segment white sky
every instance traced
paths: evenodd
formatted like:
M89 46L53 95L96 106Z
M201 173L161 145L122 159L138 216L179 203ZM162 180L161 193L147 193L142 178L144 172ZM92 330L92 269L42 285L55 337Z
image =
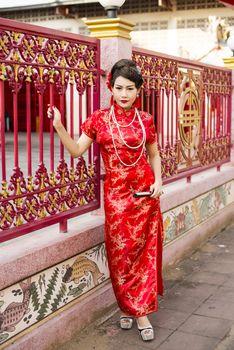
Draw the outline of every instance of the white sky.
M44 7L47 5L52 5L56 6L61 5L78 4L82 4L94 2L97 2L97 0L10 0L6 1L4 0L0 0L0 10L3 9L5 9L17 7L27 7L32 6L32 7L36 6L41 5Z
M4 0L0 0L0 8L15 7L22 6L26 6L42 4L52 3L56 1L52 0L18 0L8 0L6 3Z

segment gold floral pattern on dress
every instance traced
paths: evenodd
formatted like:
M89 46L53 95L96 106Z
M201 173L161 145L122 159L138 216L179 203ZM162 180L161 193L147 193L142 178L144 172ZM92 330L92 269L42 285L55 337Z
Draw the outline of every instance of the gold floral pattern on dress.
M93 113L82 126L83 132L100 144L100 148L106 172L104 186L105 226L105 242L110 275L117 301L121 310L133 316L141 316L157 310L157 295L163 293L162 273L162 246L163 230L162 217L160 209L160 200L147 197L135 199L132 194L137 191L148 191L151 184L155 181L153 172L147 158L146 150L134 167L124 166L119 160L114 149L112 137L109 128L109 109L103 109ZM114 123L111 124L119 156L127 164L134 163L139 156L141 149L131 149L124 144ZM128 145L133 146L140 143L142 139L142 130L137 117L130 126L121 129L122 136ZM155 129L152 116L145 112L139 112L146 131L146 143L152 144L157 141ZM126 111L115 105L115 115L119 125L128 125L134 119L134 109Z

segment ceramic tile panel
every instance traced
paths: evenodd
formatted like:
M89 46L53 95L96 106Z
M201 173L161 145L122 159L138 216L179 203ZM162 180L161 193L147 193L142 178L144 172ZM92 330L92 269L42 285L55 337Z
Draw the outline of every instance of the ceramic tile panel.
M234 180L233 180L226 183L183 204L175 208L163 213L163 217L165 232L165 245L178 237L215 214L222 209L230 204L234 202Z
M109 278L109 271L107 265L106 253L104 244L100 244L80 254L12 286L0 291L0 345L25 329L38 322L70 302L99 285Z

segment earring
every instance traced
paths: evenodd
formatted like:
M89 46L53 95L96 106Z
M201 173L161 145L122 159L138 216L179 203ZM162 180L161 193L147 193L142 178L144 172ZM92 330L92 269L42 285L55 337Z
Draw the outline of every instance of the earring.
M113 94L111 95L110 104L111 106L114 105L114 99Z
M135 107L138 109L140 109L141 105L141 100L139 95L138 93L135 101Z

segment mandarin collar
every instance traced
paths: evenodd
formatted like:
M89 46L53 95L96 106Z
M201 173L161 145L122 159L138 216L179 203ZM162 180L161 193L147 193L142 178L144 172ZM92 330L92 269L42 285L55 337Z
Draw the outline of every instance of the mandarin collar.
M114 109L116 114L120 116L121 115L128 116L126 117L131 116L135 113L135 104L133 104L131 108L127 110L126 110L120 106L115 102L114 105Z

